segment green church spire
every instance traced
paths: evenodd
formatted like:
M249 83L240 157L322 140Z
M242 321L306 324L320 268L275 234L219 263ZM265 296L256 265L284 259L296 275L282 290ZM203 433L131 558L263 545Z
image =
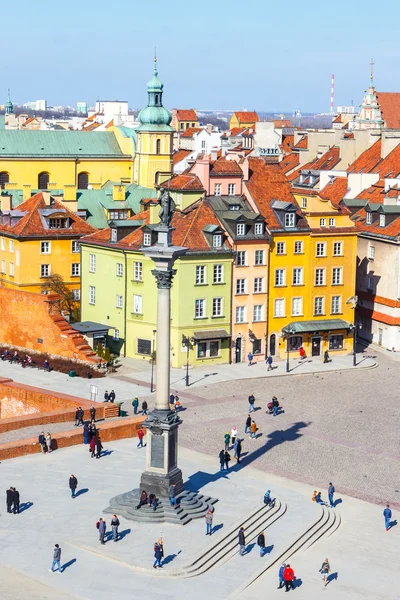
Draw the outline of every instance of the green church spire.
M10 94L10 89L8 89L8 100L6 104L5 105L5 114L12 114L13 112L13 105L11 101Z

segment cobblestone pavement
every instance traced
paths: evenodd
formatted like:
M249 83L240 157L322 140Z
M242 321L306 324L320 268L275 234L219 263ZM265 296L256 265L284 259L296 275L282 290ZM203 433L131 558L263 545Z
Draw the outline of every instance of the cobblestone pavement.
M63 423L52 423L43 425L27 427L0 434L0 444L21 440L32 437L37 437L41 431L50 432L52 435L56 432L68 431L74 429L75 427L73 422L65 422ZM102 423L119 420L119 417L114 417L104 420L99 420L96 422L100 431ZM82 429L81 427L76 429Z

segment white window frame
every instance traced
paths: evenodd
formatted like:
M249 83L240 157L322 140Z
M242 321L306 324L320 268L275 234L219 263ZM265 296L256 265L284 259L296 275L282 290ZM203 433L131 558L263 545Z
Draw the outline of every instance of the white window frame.
M198 360L218 358L221 356L221 340L214 339L216 340L210 340L198 342L196 346L196 356ZM218 353L211 355L211 345L216 344L218 348ZM205 355L199 355L199 350L204 347L205 345Z
M317 242L316 245L316 257L326 257L326 243L324 242Z
M254 231L255 235L262 235L264 232L264 224L261 222L256 222L254 227Z
M278 298L274 300L274 317L285 317L285 299L283 298ZM278 311L277 308L279 305L280 309Z
M40 277L42 278L46 278L50 277L51 273L51 264L49 263L45 263L47 264L41 264L40 267Z
M1 237L1 250L5 250L6 248L5 238L3 237Z
M10 262L9 268L9 272L10 276L14 276L14 263L12 262Z
M385 227L386 223L385 222L385 214L380 214L379 217L379 226L381 227Z
M123 296L118 294L116 296L116 308L121 309L123 308Z
M221 196L221 187L222 187L220 183L215 183L214 186L214 195L217 196Z
M6 262L7 261L3 260L1 262L1 273L5 274L6 272Z
M236 258L236 266L247 266L247 252L245 251L237 251Z
M326 227L326 218L320 218L320 226L321 228Z
M51 254L51 241L41 241L40 244L40 254L42 255ZM46 250L47 248L47 252Z
M222 234L215 234L211 237L213 237L213 247L216 248L222 247Z
M240 295L248 293L247 292L247 280L244 278L240 278L236 279L236 295Z
M223 283L224 279L224 265L220 264L214 264L213 269L213 282L214 284L218 284Z
M235 194L235 184L233 183L228 183L228 196L234 196Z
M123 275L123 263L117 263L116 266L116 274L118 277L122 277Z
M279 269L275 269L274 280L274 286L276 287L280 287L285 286L286 282L286 269L281 268Z
M235 310L235 322L239 324L241 323L245 323L246 321L246 307L244 306L237 306Z
M342 285L343 281L343 268L341 267L333 267L332 272L332 285Z
M278 241L276 245L276 254L279 255L285 255L286 253L286 243L281 241Z
M307 198L303 197L302 198L301 207L302 209L306 209L307 207Z
M292 297L291 310L292 317L293 316L302 316L303 312L303 297ZM298 303L299 307L296 311L295 307Z
M372 223L372 213L371 211L367 211L366 214L366 223L367 225L371 225Z
M330 220L328 221L329 227L335 227L335 218L332 217L328 219Z
M71 263L71 277L79 277L80 275L80 263Z
M331 314L341 314L341 297L340 295L336 295L331 297ZM337 310L334 309L337 307Z
M143 281L143 263L139 261L135 261L133 264L133 280L136 281Z
M302 240L298 240L294 242L294 254L303 254L303 249L304 245ZM300 249L301 250L297 250L296 247L297 243L299 245Z
M142 295L133 294L133 314L142 314L143 308L143 302Z
M375 246L369 245L368 248L368 257L370 260L374 260L375 256Z
M295 226L295 213L285 213L285 228L294 228Z
M96 271L96 255L94 254L89 254L89 272L91 273L95 273Z
M117 230L116 228L112 228L111 231L111 236L110 238L111 242L117 242Z
M262 304L258 304L253 306L253 322L262 322L263 320L263 306Z
M253 293L263 293L264 291L264 277L256 277L254 278L253 287Z
M204 265L197 265L195 268L195 285L204 285L207 283L206 278L206 266Z
M258 266L265 265L265 251L261 249L262 250L258 249L259 250L255 250L254 261L255 266Z
M343 256L343 242L341 241L335 241L333 245L333 256Z
M236 232L237 236L244 236L246 232L245 231L245 223L238 223L236 227Z
M202 298L200 299L195 299L195 314L194 318L197 319L201 319L206 317L206 299Z
M317 296L319 297L314 297L314 314L315 316L319 316L324 315L324 297L322 296L323 297Z
M78 240L72 240L71 245L71 252L74 253L79 253L80 251L80 244Z
M302 267L294 267L292 273L292 285L294 286L303 285L304 279L304 271Z
M212 300L212 317L222 317L223 315L223 298L221 297L214 297Z
M89 304L94 305L95 305L96 301L96 287L91 285L89 285Z
M318 287L319 286L324 286L326 283L326 272L325 268L316 268L315 271L315 281L314 285Z
M15 240L11 239L9 241L9 250L10 252L14 252L14 241Z
M143 246L151 246L151 234L147 232L143 234Z

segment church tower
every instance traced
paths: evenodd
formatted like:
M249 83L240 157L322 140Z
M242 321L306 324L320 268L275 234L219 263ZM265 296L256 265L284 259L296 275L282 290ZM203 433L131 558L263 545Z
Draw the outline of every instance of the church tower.
M171 177L173 169L173 162L172 158L174 129L170 126L172 115L162 104L163 84L158 78L157 61L155 56L154 61L154 71L152 79L147 83L148 105L140 111L138 116L139 126L136 130L137 137L134 167L134 181L141 186L151 188Z
M6 104L5 105L5 114L8 115L13 113L13 105L11 101L10 95L10 91L8 88L8 100Z
M365 92L365 95L358 114L354 121L354 129L382 129L384 126L384 121L380 109L373 81L373 68L374 64L373 59L371 59L370 68L371 66L370 77L370 84L368 88Z

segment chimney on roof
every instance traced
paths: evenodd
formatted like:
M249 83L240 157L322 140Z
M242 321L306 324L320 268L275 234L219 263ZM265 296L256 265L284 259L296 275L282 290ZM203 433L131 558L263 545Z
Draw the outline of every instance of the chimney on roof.
M116 184L118 185L113 185L112 196L114 201L125 201L125 186L121 185L122 184Z
M31 184L23 184L23 201L24 201L28 200L31 196Z
M6 194L8 195L2 195L1 198L1 208L2 212L12 210L12 198L11 194Z
M213 125L211 123L207 123L205 129L206 127L207 132L210 134L212 133L213 129Z
M218 148L216 147L212 147L211 150L211 160L213 161L217 160L218 152Z
M46 206L50 206L51 204L51 196L50 191L43 191L42 194L42 196L44 200Z

